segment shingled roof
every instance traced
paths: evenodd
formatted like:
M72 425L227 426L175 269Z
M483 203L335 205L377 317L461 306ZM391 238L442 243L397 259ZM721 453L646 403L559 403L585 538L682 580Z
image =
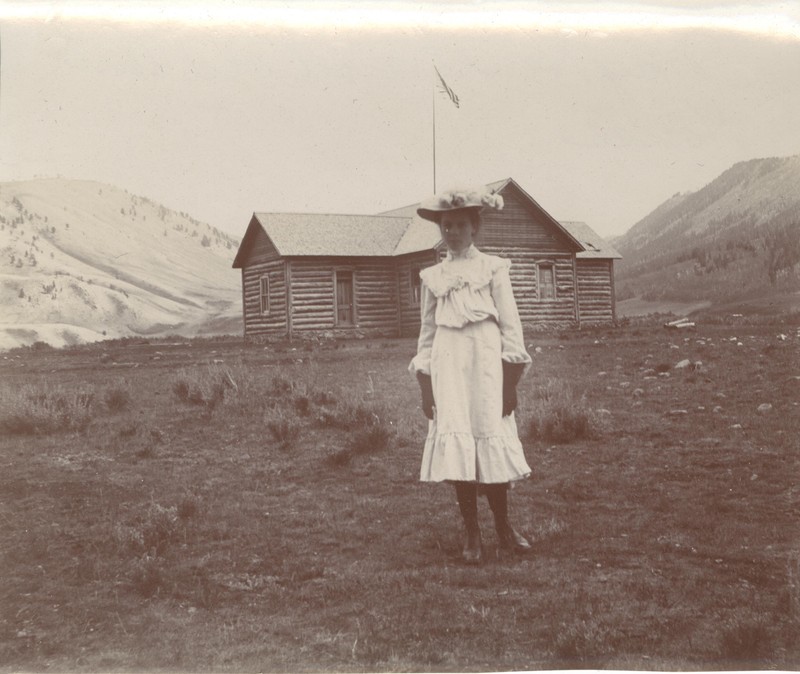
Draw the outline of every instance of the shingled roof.
M580 259L592 258L601 259L621 259L622 255L612 246L586 224L582 222L572 221L561 221L559 224L569 232L573 238L580 243L584 250L576 253L576 257Z
M268 236L281 256L291 257L304 256L396 256L433 249L442 241L437 225L419 217L415 212L419 204L412 204L375 215L361 215L255 212L253 217ZM621 258L620 254L583 222L559 222L554 219L512 179L509 178L486 185L489 190L500 191L511 182L558 227L583 250L576 253L578 258ZM250 227L245 235L233 266L241 266L243 252L249 247Z
M617 251L585 223L581 222L555 220L526 192L511 177L487 184L486 189L495 192L499 192L508 185L513 183L527 199L531 201L550 220L564 231L567 236L575 241L583 250L576 253L576 258L617 259L623 257ZM437 245L441 240L438 229L429 222L416 215L416 210L420 204L417 203L384 212L380 215L389 216L400 216L412 219L410 224L395 251L396 255L428 249Z
M280 255L285 256L391 256L409 225L407 218L389 216L367 215L311 214L281 213L255 213L254 216L267 233Z

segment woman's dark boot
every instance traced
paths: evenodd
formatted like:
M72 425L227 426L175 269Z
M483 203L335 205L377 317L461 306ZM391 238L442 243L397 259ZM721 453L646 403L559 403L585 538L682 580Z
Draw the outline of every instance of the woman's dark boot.
M477 564L481 562L482 556L481 540L477 509L477 484L465 482L454 482L459 506L466 530L466 539L462 553L463 561L469 564Z
M494 517L499 544L502 549L509 550L519 553L526 553L532 550L532 545L524 536L516 531L511 525L508 518L508 483L484 485L484 490Z

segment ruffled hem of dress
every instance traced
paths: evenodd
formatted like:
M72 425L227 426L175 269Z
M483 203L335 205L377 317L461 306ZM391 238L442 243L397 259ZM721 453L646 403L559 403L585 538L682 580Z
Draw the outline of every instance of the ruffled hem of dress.
M420 476L421 481L437 482L450 480L465 481L475 481L481 483L505 483L529 477L532 471L525 458L520 439L515 436L499 436L477 437L467 433L444 433L442 434L429 434L424 446Z

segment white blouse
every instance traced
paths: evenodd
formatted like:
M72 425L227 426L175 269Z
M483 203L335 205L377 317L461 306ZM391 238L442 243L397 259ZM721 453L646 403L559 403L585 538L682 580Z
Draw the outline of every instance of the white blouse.
M505 362L531 364L531 359L525 348L522 327L510 282L509 269L511 265L509 260L483 253L472 244L463 256L456 257L449 251L445 260L420 272L422 282L421 305L421 325L417 352L408 369L412 372L420 371L430 375L430 357L436 327L461 328L468 324L489 319L497 322L501 333L501 357Z

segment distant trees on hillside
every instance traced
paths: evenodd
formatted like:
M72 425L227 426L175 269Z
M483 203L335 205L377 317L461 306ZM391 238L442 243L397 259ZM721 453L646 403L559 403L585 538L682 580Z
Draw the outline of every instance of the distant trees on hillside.
M695 274L711 273L719 269L724 269L744 256L755 256L757 252L757 247L750 238L730 238L723 244L718 244L701 246L697 245L690 250L685 250L677 254L674 259L675 263L693 262Z
M785 213L770 224L765 232L763 238L766 255L767 273L771 284L775 286L781 274L790 273L800 262L800 213L796 214Z

